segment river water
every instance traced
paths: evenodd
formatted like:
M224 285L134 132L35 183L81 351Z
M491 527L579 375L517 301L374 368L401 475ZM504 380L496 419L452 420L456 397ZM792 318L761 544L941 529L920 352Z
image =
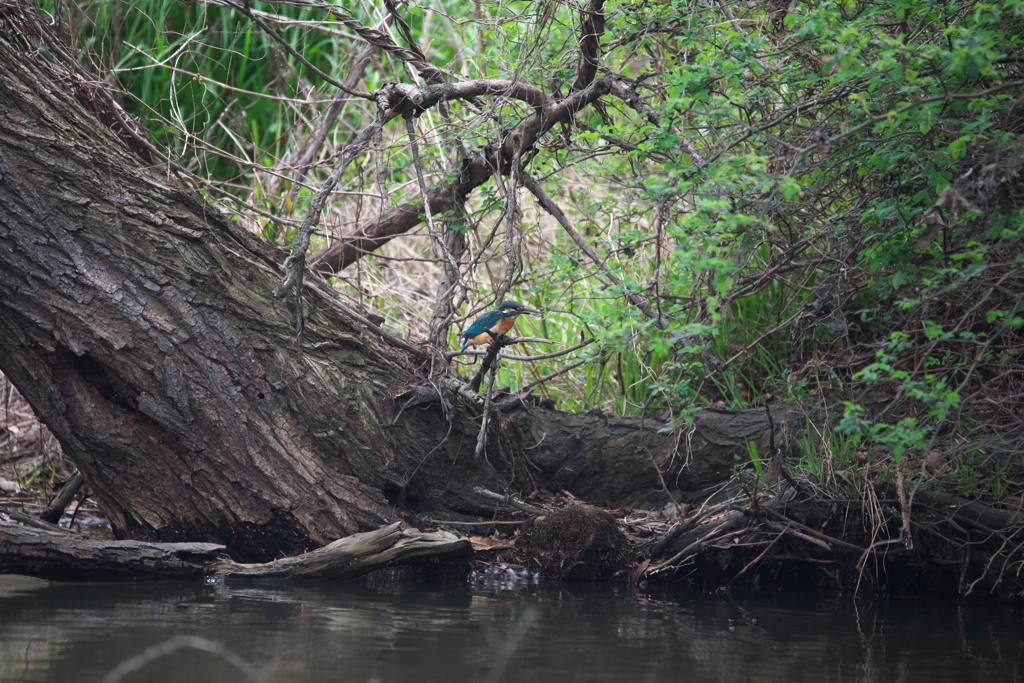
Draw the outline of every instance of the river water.
M377 589L351 583L211 583L63 584L0 576L0 681L222 683L239 681L367 683L629 681L779 681L979 682L1024 681L1024 620L1020 603L924 598L857 601L845 598L703 595L682 591L638 592L623 588L578 585L544 586L490 581Z

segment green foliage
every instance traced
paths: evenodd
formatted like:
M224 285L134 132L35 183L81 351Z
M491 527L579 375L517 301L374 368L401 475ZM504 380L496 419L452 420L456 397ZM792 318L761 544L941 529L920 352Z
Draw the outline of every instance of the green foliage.
M796 442L800 452L799 471L816 485L826 489L839 492L848 497L857 497L872 465L860 435L850 436L826 427L823 434L813 424L808 423L806 431Z

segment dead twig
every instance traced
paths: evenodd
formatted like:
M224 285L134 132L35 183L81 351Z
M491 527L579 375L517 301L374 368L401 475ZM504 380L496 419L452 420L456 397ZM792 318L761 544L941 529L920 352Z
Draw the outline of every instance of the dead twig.
M737 511L725 517L710 531L686 546L671 557L655 566L651 567L645 572L645 576L652 576L683 561L698 552L701 546L713 540L717 540L734 531L736 527L745 523L745 516L743 512Z
M748 563L738 572L730 580L726 585L726 588L730 588L750 569L755 566L772 550L783 535L782 531L767 543L767 545L764 549L757 557Z
M372 100L374 96L370 93L358 91L335 79L322 71L310 62L271 26L263 21L253 13L246 2L242 4L233 3L229 0L224 0L225 4L242 13L257 25L276 42L282 46L293 57L326 82L355 97Z
M565 232L612 283L623 289L625 297L647 317L654 321L660 329L667 329L667 323L642 295L629 291L620 277L604 264L600 257L593 248L572 224L568 217L547 193L539 183L523 170L521 173L524 186L533 194L540 204L562 227Z
M294 287L295 299L296 333L296 347L301 350L304 324L302 302L302 292L304 272L306 267L306 255L312 234L319 223L324 205L330 193L347 167L355 158L363 153L385 123L395 115L395 111L381 109L374 123L364 128L344 150L334 168L313 199L308 213L299 230L291 251L284 264L285 276L283 280L273 291L275 297L280 298L285 297L290 288Z
M487 433L492 403L492 398L497 367L497 362L494 362L490 367L488 387L486 392L483 412L474 455L478 458L482 456L486 457Z

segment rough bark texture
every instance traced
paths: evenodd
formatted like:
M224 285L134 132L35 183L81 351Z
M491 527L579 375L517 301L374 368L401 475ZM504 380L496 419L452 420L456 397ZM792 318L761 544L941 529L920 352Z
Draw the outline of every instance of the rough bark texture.
M20 390L84 474L119 537L164 541L207 541L225 544L237 560L261 561L316 547L336 538L389 523L400 513L419 510L490 514L517 511L476 491L529 491L532 486L561 487L596 504L621 505L663 501L655 462L672 490L698 489L724 476L751 439L768 448L764 411L735 415L703 413L689 437L657 433L663 424L590 415L569 416L519 401L509 402L493 425L486 458L473 458L481 405L452 390L445 412L424 385L422 368L410 353L394 348L320 297L307 296L306 343L300 356L294 348L293 310L270 295L280 277L283 255L226 220L159 167L148 167L73 99L55 67L43 68L0 38L0 368ZM794 408L775 420L803 419ZM520 140L537 134L524 123Z
M54 580L77 581L100 581L150 579L196 579L211 573L205 565L216 560L225 550L223 546L207 543L189 543L157 544L134 541L104 541L88 539L74 534L37 530L0 522L0 573L13 573Z
M505 432L517 433L517 442L524 447L537 446L522 453L531 465L538 484L549 490L566 490L594 505L646 507L666 505L669 495L677 501L681 494L702 489L727 479L740 458L749 459L748 442L756 443L760 453L771 453L769 421L764 409L743 411L704 411L697 413L692 427L683 434L657 433L666 425L659 421L609 417L594 413L575 415L540 410L518 411L504 421ZM772 406L772 416L778 441L781 431L802 427L807 416L797 403ZM668 491L661 490L654 462L662 472Z
M0 89L0 204L0 330L0 368L24 394L82 471L119 535L163 540L206 539L226 544L242 556L265 558L390 521L391 512L380 491L389 476L379 459L360 455L380 452L380 394L404 373L379 346L355 339L352 324L335 316L312 319L307 352L300 358L292 349L292 313L268 296L280 270L268 248L220 217L158 168L146 168L57 84L3 44Z

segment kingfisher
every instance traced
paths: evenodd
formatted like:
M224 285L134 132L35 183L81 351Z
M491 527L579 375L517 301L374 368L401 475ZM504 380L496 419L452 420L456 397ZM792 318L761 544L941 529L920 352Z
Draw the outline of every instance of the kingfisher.
M526 308L523 304L513 300L506 300L497 310L486 313L474 321L460 336L462 340L460 349L460 353L469 345L475 346L483 344L490 344L493 340L493 335L506 334L514 326L517 316L524 314L535 317L541 317L540 312Z

